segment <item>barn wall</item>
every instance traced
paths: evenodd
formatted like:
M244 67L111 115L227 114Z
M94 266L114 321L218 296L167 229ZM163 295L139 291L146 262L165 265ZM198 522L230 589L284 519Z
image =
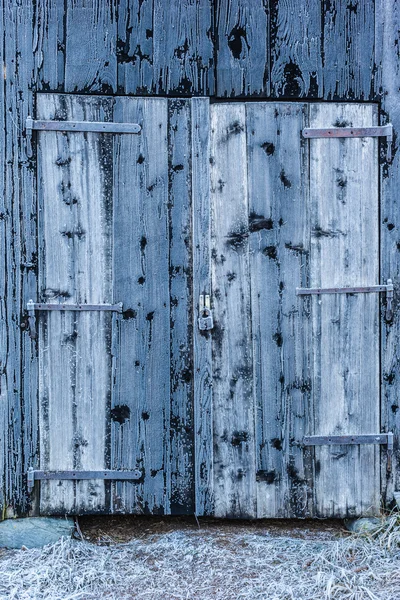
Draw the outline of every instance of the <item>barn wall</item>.
M24 513L27 507L23 473L34 462L37 451L37 396L38 380L37 349L24 330L23 309L28 299L37 297L36 207L35 154L28 158L24 130L26 115L34 113L34 94L41 91L77 93L189 96L197 95L221 98L244 98L376 101L381 104L383 120L394 124L393 160L388 164L383 152L381 158L381 181L382 197L381 222L382 278L392 277L397 285L400 277L400 223L398 194L400 174L396 132L400 131L399 53L400 5L390 0L248 0L0 0L0 47L4 76L0 90L0 151L3 158L0 174L0 262L0 471L3 475L3 490L0 501L9 512ZM395 301L395 318L382 332L383 426L399 433L399 404L396 392L400 368L398 344L400 325L398 301ZM399 479L400 455L397 451L394 469ZM390 480L389 493L400 485Z

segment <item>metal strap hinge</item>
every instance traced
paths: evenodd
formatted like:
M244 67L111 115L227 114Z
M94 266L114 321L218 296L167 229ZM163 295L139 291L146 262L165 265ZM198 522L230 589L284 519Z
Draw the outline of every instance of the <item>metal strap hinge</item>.
M47 120L35 120L29 115L26 120L26 124L27 152L30 157L32 153L31 142L33 130L46 131L79 132L111 133L112 134L138 134L141 130L141 126L136 123L97 122L83 121L69 121Z
M122 313L123 309L123 303L111 304L83 304L77 303L73 304L47 303L35 303L30 299L27 305L29 328L30 337L34 339L37 335L36 331L35 316L35 311L109 311Z
M386 320L391 321L393 314L393 308L394 288L392 280L388 279L386 285L361 286L355 287L344 287L322 288L296 288L296 295L309 295L332 294L345 294L368 293L386 293Z
M391 146L393 139L393 127L390 123L384 126L366 127L359 128L355 127L342 127L320 128L306 128L302 131L304 138L346 138L375 137L387 137L387 159L391 161Z
M108 480L128 480L135 481L140 480L142 476L142 472L138 469L123 471L112 470L94 471L81 471L77 470L73 471L52 471L36 470L29 468L27 475L27 485L28 493L31 493L34 487L35 481L40 480L76 480L74 481L95 479Z
M310 446L335 445L349 445L372 444L387 445L387 468L389 472L391 469L392 456L394 447L394 435L391 431L390 433L355 435L342 435L320 436L305 436L303 439L303 446Z

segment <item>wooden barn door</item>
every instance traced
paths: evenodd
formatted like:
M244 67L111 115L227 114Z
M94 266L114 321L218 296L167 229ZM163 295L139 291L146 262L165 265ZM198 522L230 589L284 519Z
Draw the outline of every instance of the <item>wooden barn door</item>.
M86 97L44 94L37 97L37 120L139 124L141 133L37 131L39 182L40 291L36 311L40 368L40 463L36 490L40 492L41 513L126 512L161 514L194 512L194 464L192 370L193 356L191 249L191 101L185 100ZM80 305L83 310L49 310L48 304ZM117 472L137 471L136 480L119 481ZM44 472L65 471L62 478L47 481ZM95 306L116 305L122 302L122 309L98 310ZM65 479L75 473L77 481ZM103 470L111 480L103 479Z
M379 293L334 294L297 296L296 288L369 286L379 284L378 147L377 138L304 140L302 128L361 127L377 125L377 109L373 105L277 103L256 103L213 104L211 108L211 175L212 292L215 324L212 343L213 349L214 504L216 516L266 517L345 516L380 513L380 446L372 444L304 446L304 436L379 434L380 430Z
M353 516L380 512L380 445L362 443L311 446L307 438L380 434L379 293L299 295L297 289L359 287L379 285L378 144L376 137L304 140L303 128L366 127L377 124L377 108L372 105L242 102L210 104L207 99L106 98L43 94L37 98L37 120L109 123L114 132L38 131L40 287L35 309L40 367L40 464L35 466L41 513L99 512L205 514L226 517L260 517ZM199 329L199 305L209 297L214 324L212 330ZM140 126L140 133L117 133L118 125ZM46 473L64 472L63 478L46 480ZM54 305L66 304L63 310L49 310Z

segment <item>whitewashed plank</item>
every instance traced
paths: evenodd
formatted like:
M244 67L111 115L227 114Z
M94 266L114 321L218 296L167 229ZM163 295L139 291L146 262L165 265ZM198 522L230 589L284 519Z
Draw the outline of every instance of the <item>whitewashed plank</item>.
M212 333L200 332L198 328L198 306L200 294L211 293L211 262L210 199L210 112L208 99L196 98L191 100L192 112L192 198L193 220L193 277L194 371L194 422L195 444L195 510L197 515L213 515L213 490L214 484L213 461L213 413L212 390Z
M212 264L212 291L215 314L215 327L213 333L213 367L214 475L215 517L252 517L256 516L255 495L255 452L250 299L248 240L248 202L246 152L245 109L243 104L219 104L211 106L211 164Z
M311 140L310 147L311 256L310 271L310 286L315 287L370 285L379 283L378 169L377 140L373 138L357 139ZM373 293L351 295L326 295L312 299L314 365L313 369L314 435L375 433L380 431L379 362L379 297ZM356 446L316 448L316 514L323 517L333 516L337 517L375 514L380 512L379 446ZM377 110L373 105L316 104L310 106L310 127L353 126L371 126L377 124Z
M256 426L257 514L258 518L283 517L304 517L310 515L312 498L311 487L311 455L300 447L310 413L310 365L307 333L309 326L308 312L298 305L295 289L305 284L309 262L309 220L307 184L308 158L300 135L308 116L305 104L266 103L247 103L246 108L247 120L248 168L251 293L254 369L254 400L256 408Z
M119 354L114 359L115 370L112 403L111 462L113 469L139 467L144 473L140 484L116 482L112 511L161 514L170 512L171 484L170 412L170 319L168 178L167 99L139 99L121 98L116 101L115 116L116 121L138 123L143 127L140 136L130 135L120 136L116 145L114 184L114 297L123 302L125 311L116 339Z
M111 221L110 170L112 166L112 142L109 136L83 133L63 134L50 132L39 135L40 215L39 223L40 253L40 292L42 301L58 301L100 304L112 302L111 275ZM39 317L39 375L41 468L50 470L61 469L96 470L105 468L106 442L106 413L109 400L111 380L109 343L111 315L107 313L42 313ZM97 480L81 482L42 482L41 487L41 509L42 513L61 512L104 511L105 499L104 482ZM66 118L70 120L112 120L112 103L106 99L86 99L75 97L43 95L38 98L38 118Z

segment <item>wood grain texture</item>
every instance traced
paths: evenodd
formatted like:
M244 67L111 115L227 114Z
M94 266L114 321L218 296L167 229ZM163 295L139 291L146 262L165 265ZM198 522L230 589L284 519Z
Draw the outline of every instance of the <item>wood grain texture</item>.
M18 4L2 2L0 8L1 28L0 26L3 83L0 94L2 120L0 134L1 153L3 158L0 194L2 198L1 219L3 229L2 244L5 276L0 285L0 295L2 306L1 324L1 338L5 343L1 360L1 378L2 416L4 427L1 432L0 463L3 467L0 482L0 501L4 510L2 514L9 516L26 513L29 503L26 493L24 474L28 466L34 460L37 450L37 363L35 357L35 348L25 336L21 336L21 316L25 302L36 290L36 230L35 217L36 211L35 176L32 163L27 157L23 129L26 116L32 112L33 99L30 87L37 74L34 58L34 48L39 48L34 38L33 23L34 12L32 3L23 1Z
M379 283L378 194L377 142L375 138L350 139L322 139L310 140L310 179L311 229L310 287L334 287L371 285ZM314 435L345 435L380 432L379 351L379 297L375 294L336 295L312 297L313 347L313 371ZM337 517L380 514L380 452L377 446L316 447L315 511L317 515ZM377 123L377 110L373 105L315 104L310 107L310 127L353 126L371 126Z
M140 468L143 472L142 482L138 485L127 482L116 482L112 511L161 514L170 512L171 492L171 448L170 433L171 413L170 390L170 319L169 248L167 99L118 99L115 111L115 120L139 123L143 128L140 136L119 136L115 157L114 276L114 297L124 303L124 317L121 321L118 336L118 353L115 359L114 383L112 402L111 461L113 469Z
M393 502L393 490L400 490L400 448L399 444L400 424L399 396L400 364L400 350L398 341L400 333L399 308L399 292L400 270L400 228L398 191L400 183L398 140L396 137L392 147L393 158L389 163L384 154L386 145L382 144L380 175L381 193L380 233L381 245L381 277L383 281L391 277L395 285L395 299L393 320L389 323L382 321L381 349L382 355L382 412L381 417L384 430L393 431L395 435L395 449L392 473L388 476L386 469L386 455L382 463L382 484L384 489L386 503ZM376 80L376 92L382 94L382 108L381 119L383 123L392 122L395 132L400 130L400 92L397 83L400 72L398 53L400 21L400 8L398 4L383 0L378 0L376 4L375 20L376 24L376 63L379 76Z
M101 304L112 302L111 256L112 238L112 137L103 134L42 132L39 136L39 198L40 212L39 229L40 251L39 259L40 301ZM37 316L39 331L40 467L45 470L100 470L106 468L106 421L111 390L110 337L111 314L104 312L43 312ZM92 512L105 511L105 483L100 480L78 482L41 482L41 513ZM59 95L41 95L38 99L38 117L44 119L92 120L97 121L112 120L112 102L108 99L82 99Z
M250 305L248 205L245 108L243 104L219 104L211 107L211 182L212 290L215 313L215 325L213 333L213 412L214 434L214 481L215 517L256 517L255 478L255 443Z
M271 95L277 98L295 97L300 98L306 97L310 98L318 97L321 92L323 74L322 58L321 3L313 0L304 0L300 2L293 0L276 0L271 3L271 60L272 64L271 73Z
M203 94L214 94L212 23L213 8L211 0L173 0L167 3L162 0L123 0L119 3L118 14L118 88L120 93L133 94L175 94L180 95Z
M208 99L196 98L191 100L192 114L192 173L193 247L193 290L194 368L193 372L194 400L195 464L195 515L212 515L214 510L213 490L214 486L213 432L212 347L212 333L200 332L197 323L200 295L211 293L211 261L210 164L210 112Z
M247 118L248 173L252 331L253 345L254 399L256 415L256 435L257 517L262 518L274 517L309 516L312 512L312 468L310 451L301 449L301 443L311 417L310 322L307 306L299 303L295 293L296 287L301 287L308 278L310 247L308 185L308 153L300 134L308 118L306 104L282 104L248 103L246 107Z
M38 74L35 83L36 89L59 91L63 91L64 87L65 69L65 52L66 48L65 29L66 20L65 17L65 5L64 1L56 0L44 0L37 3L37 9L36 18L34 24L34 57Z
M216 5L216 35L217 61L216 65L217 95L221 97L230 96L259 95L268 96L270 92L270 13L268 0L217 0Z
M117 66L116 47L117 29L115 1L107 2L100 0L67 0L65 10L65 69L64 92L98 92L111 93L116 92L117 84Z
M190 100L172 100L168 100L168 164L169 186L169 264L170 286L170 334L171 420L170 424L171 456L171 505L170 509L172 514L193 514L195 510L194 501L194 475L195 467L193 395L193 316L192 287L193 283L192 264L192 119Z
M357 0L350 2L345 2L341 0L326 0L324 4L323 43L324 68L323 73L323 97L328 100L337 99L349 99L366 100L374 98L373 86L375 50L375 2L370 0Z

